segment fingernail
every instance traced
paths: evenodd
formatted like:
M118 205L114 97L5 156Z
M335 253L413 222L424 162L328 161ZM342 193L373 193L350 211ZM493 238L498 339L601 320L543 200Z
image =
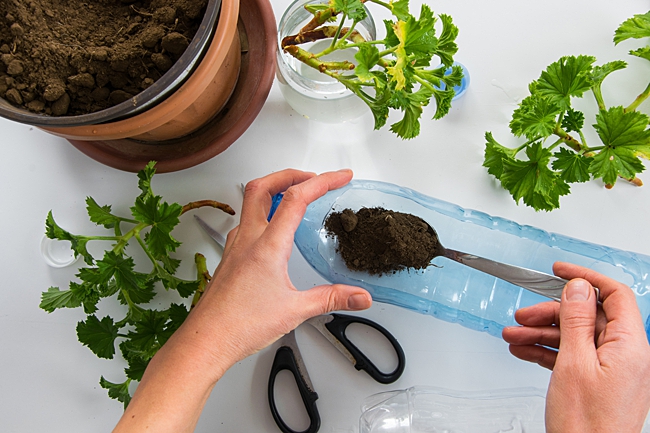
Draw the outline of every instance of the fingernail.
M581 279L575 279L568 282L565 289L566 295L566 299L572 301L586 301L589 297L589 293L592 289L591 284L585 280Z
M345 169L336 170L339 172L351 172L352 170L348 168L343 168Z
M368 307L368 297L363 294L354 294L348 298L348 302L347 303L348 309L353 310L357 310L364 309Z

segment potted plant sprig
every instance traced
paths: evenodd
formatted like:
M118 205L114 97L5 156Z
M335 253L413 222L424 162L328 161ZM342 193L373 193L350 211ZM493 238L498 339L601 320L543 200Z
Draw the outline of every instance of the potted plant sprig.
M448 113L455 93L453 88L460 85L463 75L462 67L453 63L458 48L455 41L459 30L453 23L451 16L444 14L435 15L428 5L422 5L418 19L410 13L408 0L391 1L387 3L380 0L330 0L325 3L305 3L305 8L313 17L298 33L281 38L281 49L301 62L338 81L367 104L373 114L375 130L386 124L391 109L401 111L404 117L390 126L390 130L403 139L412 139L420 134L420 118L424 108L434 98L437 105L433 119L440 119ZM383 39L367 40L354 28L366 18L368 13L364 5L372 4L390 10L392 20L384 20L386 34ZM337 51L355 48L354 61L328 61L323 58ZM304 48L304 44L327 39L332 41L325 49L313 52L308 48Z

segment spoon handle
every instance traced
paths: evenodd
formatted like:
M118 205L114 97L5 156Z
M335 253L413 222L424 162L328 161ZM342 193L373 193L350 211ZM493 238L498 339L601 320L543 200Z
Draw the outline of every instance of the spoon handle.
M493 276L504 280L533 292L557 301L561 301L561 296L565 285L568 281L559 277L541 272L525 268L498 262L492 260L469 254L449 249L445 249L444 256L450 259Z

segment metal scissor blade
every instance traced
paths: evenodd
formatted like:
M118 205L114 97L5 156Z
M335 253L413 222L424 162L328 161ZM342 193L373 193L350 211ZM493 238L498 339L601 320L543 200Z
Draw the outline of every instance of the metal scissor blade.
M306 322L315 328L336 348L350 361L353 365L357 363L356 359L337 337L332 334L326 327L325 324L330 322L335 318L331 315L321 315L308 319Z
M220 233L207 224L204 220L197 215L194 215L194 217L199 226L220 246L223 248L225 247L226 241L225 237Z

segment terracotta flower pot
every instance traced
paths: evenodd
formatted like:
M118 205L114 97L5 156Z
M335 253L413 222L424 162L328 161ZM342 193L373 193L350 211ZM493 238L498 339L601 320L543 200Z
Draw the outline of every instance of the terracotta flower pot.
M137 107L139 111L123 106L81 116L55 117L34 114L17 108L0 99L0 115L19 122L33 125L55 135L63 137L83 153L100 162L115 168L134 172L142 168L151 160L157 160L157 172L177 171L201 163L221 153L240 137L256 117L265 102L273 82L275 71L276 22L269 0L222 0L217 26L207 40L195 38L186 52L193 47L202 51L190 72L181 83L176 77L167 77L167 83L176 80L173 92L155 101L147 99L145 109L137 104L146 102L140 98L149 88L126 103ZM202 26L216 22L217 11L209 9L217 6L218 0L210 0ZM189 71L190 64L184 63Z

